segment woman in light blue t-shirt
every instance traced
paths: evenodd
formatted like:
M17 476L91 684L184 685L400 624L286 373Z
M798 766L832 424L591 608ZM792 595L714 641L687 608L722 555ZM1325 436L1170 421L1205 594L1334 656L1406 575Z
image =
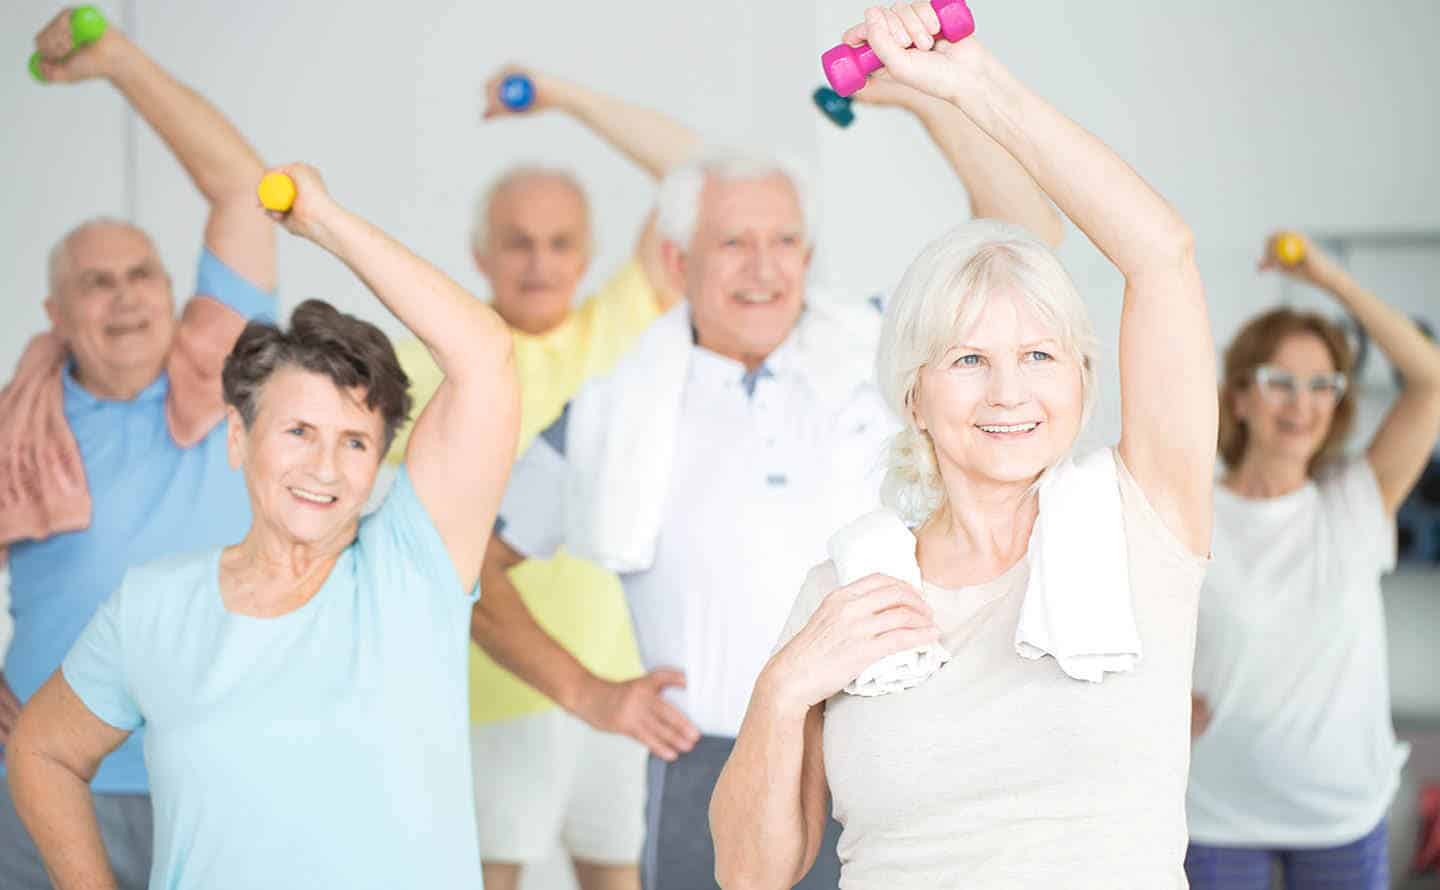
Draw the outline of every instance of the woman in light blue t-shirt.
M1352 358L1342 329L1318 315L1281 307L1256 317L1240 330L1225 354L1219 449L1227 468L1215 491L1214 559L1202 589L1194 669L1195 705L1187 813L1191 841L1185 866L1194 890L1268 890L1277 866L1288 889L1382 890L1388 886L1385 814L1395 793L1405 753L1392 728L1380 576L1395 565L1395 512L1417 480L1440 431L1440 351L1406 318L1355 281L1340 265L1301 238L1288 266L1281 259L1286 236L1275 236L1268 245L1264 264L1330 293L1359 323L1405 378L1405 385L1362 455L1341 457L1357 398L1347 383Z
M491 310L433 267L332 200L315 170L292 166L298 196L281 223L339 257L429 347L447 377L414 426L405 465L378 511L360 517L391 439L409 411L408 383L386 338L377 328L315 300L297 307L288 330L252 322L224 365L230 460L244 472L254 520L244 539L229 547L174 557L134 569L94 618L57 672L27 704L7 751L14 799L58 886L113 885L86 788L100 760L142 725L156 813L152 888L312 888L481 887L466 724L468 624L483 554L516 446L518 402L507 327Z

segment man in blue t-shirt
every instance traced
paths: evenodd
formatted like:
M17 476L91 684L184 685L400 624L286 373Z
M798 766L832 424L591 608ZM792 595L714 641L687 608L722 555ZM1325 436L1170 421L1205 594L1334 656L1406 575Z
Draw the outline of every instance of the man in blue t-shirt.
M16 409L0 420L0 442L20 442L37 460L19 462L23 493L0 547L8 546L14 636L0 675L0 751L7 740L17 709L56 669L99 605L117 588L127 568L165 555L234 543L251 522L242 475L228 467L218 371L247 319L274 316L275 255L273 225L258 208L254 189L265 168L253 148L211 104L168 74L112 26L91 46L73 47L67 9L37 35L41 72L52 83L107 79L167 144L209 204L196 291L178 320L170 278L146 233L129 224L105 219L86 221L63 237L50 254L47 310L53 333L33 341L10 392L16 392L28 372L33 392L57 392L32 358L53 342L58 389L53 424L37 423ZM145 887L150 871L152 835L148 784L138 732L104 761L90 785L102 836L122 888ZM0 781L0 886L10 890L50 887L38 853L15 812L6 783ZM47 478L78 478L77 490L44 491ZM80 520L56 523L48 496ZM41 519L17 533L14 517L27 510ZM83 477L65 459L75 457Z

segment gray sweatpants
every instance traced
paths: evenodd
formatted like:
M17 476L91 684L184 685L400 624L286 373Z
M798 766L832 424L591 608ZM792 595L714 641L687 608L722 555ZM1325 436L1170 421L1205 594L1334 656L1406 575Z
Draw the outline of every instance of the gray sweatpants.
M92 796L104 844L120 890L146 890L152 860L153 828L151 801L147 795L125 795L96 794ZM7 782L0 776L0 888L7 890L52 890L38 851L14 807Z
M642 860L642 884L645 890L702 890L719 887L714 880L715 854L707 815L712 793L736 740L704 735L693 749L671 764L651 755L647 775L646 837ZM841 826L832 817L828 823L816 862L804 879L794 887L804 890L836 890L841 872L837 849Z

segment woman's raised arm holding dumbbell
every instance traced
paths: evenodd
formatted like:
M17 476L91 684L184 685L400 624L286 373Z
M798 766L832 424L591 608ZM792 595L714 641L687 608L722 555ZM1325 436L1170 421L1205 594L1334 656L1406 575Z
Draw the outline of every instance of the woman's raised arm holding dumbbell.
M1123 430L1118 447L1076 457L1072 450L1094 402L1097 344L1082 299L1051 250L1019 228L987 221L967 224L931 244L915 260L887 307L876 381L904 425L892 449L884 500L914 528L891 556L918 563L920 589L882 573L841 581L838 535L830 542L835 559L811 571L775 653L757 681L740 734L710 804L719 880L723 886L785 886L809 868L833 801L846 889L975 886L1153 888L1183 886L1190 673L1198 596L1210 534L1210 488L1216 439L1213 355L1205 302L1188 229L1176 212L1113 151L1022 85L973 38L944 42L936 4L917 3L867 11L865 22L844 34L851 47L866 41L895 80L953 105L1010 154L1125 276L1120 336ZM856 679L882 656L938 642L949 663L886 689L862 688Z

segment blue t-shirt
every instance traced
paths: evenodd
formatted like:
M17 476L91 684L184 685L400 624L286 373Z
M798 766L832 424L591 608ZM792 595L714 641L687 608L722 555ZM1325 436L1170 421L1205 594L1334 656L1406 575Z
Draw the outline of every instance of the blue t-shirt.
M64 662L64 677L89 709L107 723L129 731L143 726L155 817L155 851L151 889L314 890L318 888L481 888L467 717L469 615L479 588L465 592L442 540L402 467L380 509L361 520L357 538L342 554L318 593L302 607L281 617L261 619L232 614L223 607L218 581L220 549L170 558L129 571L119 591L102 606Z
M5 677L20 701L28 700L57 668L99 605L118 587L127 568L170 554L238 542L250 525L250 509L242 475L227 464L226 425L222 422L197 445L182 449L171 438L164 409L170 380L164 373L132 400L102 400L81 387L68 367L63 376L63 410L79 447L92 504L92 521L86 529L10 545L12 641L4 662ZM275 317L275 299L238 275L206 250L201 255L196 292L218 299L247 318ZM105 759L92 784L93 791L118 794L148 793L138 734Z

